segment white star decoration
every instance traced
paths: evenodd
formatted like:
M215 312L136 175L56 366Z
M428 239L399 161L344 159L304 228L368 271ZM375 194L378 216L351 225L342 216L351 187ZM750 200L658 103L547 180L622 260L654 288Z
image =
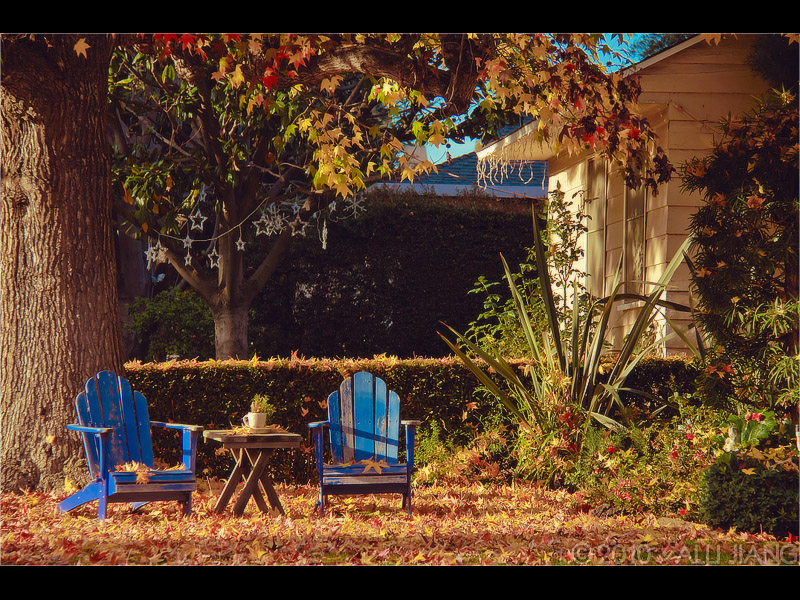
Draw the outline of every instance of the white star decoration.
M189 217L192 223L191 229L193 230L195 229L202 230L203 224L207 217L204 216L200 213L195 213Z
M160 238L155 245L151 245L148 241L148 249L144 252L147 262L147 268L150 269L154 263L157 264L168 262L167 255L167 250L161 243Z
M279 233L283 230L288 222L287 218L279 213L275 205L271 205L266 212L263 212L260 218L252 223L256 226L256 235L264 234L269 237L274 234Z
M216 247L214 247L211 252L207 255L210 261L210 268L219 267L219 255L217 252Z
M256 235L266 234L266 231L261 226L266 226L267 222L267 218L265 214L262 214L260 219L252 222L256 228Z
M242 238L241 235L241 229L240 232L239 238L236 243L236 249L240 251L244 251L245 249L246 244Z

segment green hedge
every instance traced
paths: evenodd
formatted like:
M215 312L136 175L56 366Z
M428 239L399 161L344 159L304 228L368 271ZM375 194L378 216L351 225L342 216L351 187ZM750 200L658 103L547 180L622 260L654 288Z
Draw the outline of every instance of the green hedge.
M704 474L701 490L700 507L700 519L711 526L726 529L733 528L754 533L766 532L780 538L798 535L798 478L796 458L793 469L786 469L775 466L766 466L763 461L732 453L724 453Z
M347 360L309 359L274 359L259 361L175 361L164 363L126 363L126 376L135 389L143 393L148 400L151 419L199 425L209 429L225 429L241 424L241 418L249 409L250 399L256 394L268 394L277 408L274 421L288 430L305 436L305 444L301 450L277 453L271 464L272 474L277 481L306 482L314 478L312 444L307 423L326 418L325 401L329 393L336 390L345 375L361 370L369 371L385 380L389 388L397 391L401 398L401 419L421 419L423 433L435 423L447 442L456 445L466 445L488 416L498 413L497 404L480 391L473 375L455 358L422 358L402 360L393 357L379 356L372 359ZM692 370L683 360L646 360L637 368L636 379L649 390L668 398L673 392L686 393L691 392ZM226 477L232 465L230 455L218 453L218 443L201 441L198 450L198 472L203 476ZM173 464L179 460L179 442L172 433L165 434L155 431L156 455ZM648 379L657 385L647 387Z
M366 203L367 209L356 218L337 220L330 218L325 221L326 249L321 242L323 223L316 223L313 233L293 241L288 255L252 305L249 326L249 356L286 356L296 350L308 357L368 357L382 353L407 358L416 356L437 357L449 355L449 349L436 334L441 320L461 331L482 311L482 298L470 292L481 275L493 281L502 278L501 252L512 266L526 260L532 239L531 202L513 199L457 198L417 195L396 195L375 192ZM258 258L267 251L271 241L258 236L255 248L247 257Z
M274 422L293 432L303 435L306 441L302 450L277 454L271 465L275 480L309 481L314 475L311 437L307 425L313 421L326 419L325 401L329 393L336 390L345 375L360 370L365 370L383 378L402 398L402 419L437 420L454 443L465 443L469 438L469 433L481 417L495 409L486 402L463 419L467 404L475 399L475 382L465 368L454 359L417 359L404 361L379 357L371 360L296 360L177 362L144 364L133 362L126 364L126 375L135 389L143 393L148 400L151 419L201 425L208 429L224 429L239 425L253 395L267 393L277 408ZM232 463L229 456L218 455L217 443L201 441L198 450L198 470L201 475L225 477ZM169 434L155 439L156 454L173 463L179 459L179 443Z

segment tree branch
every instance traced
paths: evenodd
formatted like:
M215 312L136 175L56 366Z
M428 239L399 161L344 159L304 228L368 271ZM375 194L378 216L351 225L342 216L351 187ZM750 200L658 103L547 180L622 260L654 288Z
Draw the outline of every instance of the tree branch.
M296 78L280 73L277 86L287 89L299 83L313 87L326 78L340 73L354 72L392 79L404 87L413 88L428 96L440 97L446 100L449 114L465 112L468 108L477 82L477 58L482 58L484 53L477 40L470 39L464 34L446 34L441 36L442 50L446 68L440 69L417 59L401 45L399 51L382 47L363 45L352 45L340 46L311 59L306 66L298 71Z

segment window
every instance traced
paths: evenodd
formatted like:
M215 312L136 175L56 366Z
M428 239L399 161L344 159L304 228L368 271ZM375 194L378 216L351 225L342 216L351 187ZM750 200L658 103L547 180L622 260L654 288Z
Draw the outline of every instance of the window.
M628 293L644 294L646 290L645 285L645 236L646 188L643 186L635 190L625 188L624 263L625 288Z
M586 262L588 279L587 290L594 298L604 297L605 293L606 234L606 214L607 206L605 162L603 158L596 157L589 160L587 165L588 193L586 199L586 213L589 217L587 224L587 237Z

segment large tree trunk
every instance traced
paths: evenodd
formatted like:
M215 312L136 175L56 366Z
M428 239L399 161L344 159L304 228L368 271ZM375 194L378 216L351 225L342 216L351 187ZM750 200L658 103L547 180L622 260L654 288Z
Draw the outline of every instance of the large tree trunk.
M101 369L122 370L122 357L110 195L110 164L105 128L107 72L113 41L106 36L85 36L89 46L82 55L75 46L81 36L68 35L36 36L3 36L2 101L2 231L0 339L2 349L0 417L2 421L2 490L62 488L65 478L80 484L88 477L78 436L64 428L76 419L72 401L88 378Z
M215 348L217 360L225 360L231 358L244 360L248 359L248 315L249 311L247 306L240 305L231 307L217 308L212 308L212 313L215 325Z

